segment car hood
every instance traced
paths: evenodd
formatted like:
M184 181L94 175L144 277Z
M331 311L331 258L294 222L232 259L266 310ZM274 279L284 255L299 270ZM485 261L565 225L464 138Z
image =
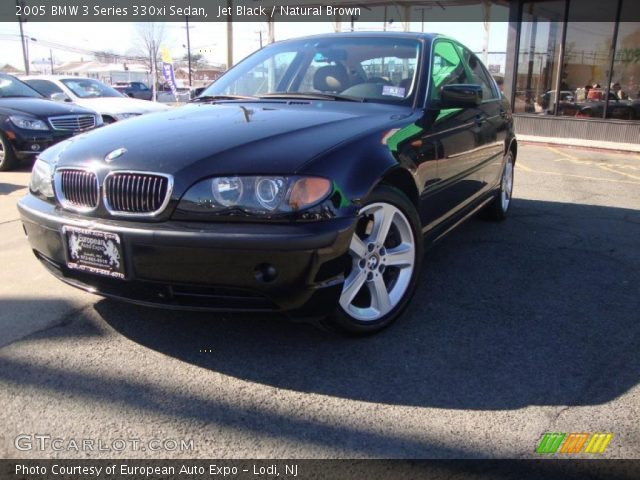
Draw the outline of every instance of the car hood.
M410 109L382 105L335 102L310 102L300 105L255 102L189 105L166 112L119 122L69 140L60 145L59 165L85 165L89 162L112 169L152 171L171 174L179 181L192 181L209 175L242 174L293 174L306 162L358 135L380 128L409 113ZM126 153L106 164L104 157L115 149L126 148Z
M78 98L74 99L74 103L81 106L92 109L102 114L118 114L127 113L144 114L153 112L164 111L170 108L166 105L149 101L130 98L118 97L106 97L104 98L86 98L82 99Z
M8 114L24 114L42 117L73 114L96 114L93 110L88 109L81 106L65 103L56 102L49 100L38 98L26 98L20 97L10 98L0 98L0 112Z

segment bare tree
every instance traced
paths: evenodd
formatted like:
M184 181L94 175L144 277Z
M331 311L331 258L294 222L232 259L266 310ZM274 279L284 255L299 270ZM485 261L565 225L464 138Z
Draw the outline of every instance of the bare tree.
M203 55L199 53L192 53L191 56L192 69L197 70L201 68L207 68L207 62ZM180 66L187 66L188 62L188 54L185 54L180 60Z
M151 71L153 100L157 100L157 81L158 61L160 54L160 49L164 39L165 32L163 23L153 22L146 22L136 24L138 48L141 57L145 58L145 62Z

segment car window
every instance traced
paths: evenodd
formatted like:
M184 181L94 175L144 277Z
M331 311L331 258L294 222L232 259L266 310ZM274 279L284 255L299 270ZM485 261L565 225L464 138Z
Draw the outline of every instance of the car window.
M364 60L360 65L362 70L366 75L366 82L373 83L383 83L389 85L393 85L398 87L398 96L407 96L409 93L417 62L417 58L402 58L394 56L385 56Z
M123 95L116 90L98 81L90 79L72 79L62 79L61 82L73 92L73 93L80 98L90 98L113 97L122 97Z
M434 45L431 72L431 87L430 100L439 100L441 88L446 85L457 84L474 83L468 81L468 76L457 50L451 42L440 40Z
M293 41L266 47L235 66L203 91L202 96L228 95L295 94L325 94L386 103L409 103L420 57L421 44L418 40L401 38L353 37L330 36L320 39Z
M309 65L298 89L301 91L320 92L314 85L314 79L317 71L326 66L337 68L344 68L349 78L350 86L362 84L382 85L383 87L378 93L371 91L370 98L389 96L403 98L409 96L417 61L416 57L408 58L402 58L394 56L388 56L369 58L353 64L341 61L332 61L318 54L313 59ZM393 88L384 89L385 85Z
M471 83L473 83L481 85L483 94L483 100L495 99L498 98L493 82L490 80L488 75L480 60L470 51L466 48L460 47L463 57L472 77L473 77Z
M24 81L41 94L46 97L51 97L52 94L59 93L64 93L61 88L56 85L52 82L46 80L38 79L28 79Z
M41 94L29 86L12 76L8 75L0 74L0 97L34 97L41 98Z
M237 80L232 82L220 93L228 95L255 95L279 91L282 78L297 55L296 51L285 51L277 54L252 68L238 77Z

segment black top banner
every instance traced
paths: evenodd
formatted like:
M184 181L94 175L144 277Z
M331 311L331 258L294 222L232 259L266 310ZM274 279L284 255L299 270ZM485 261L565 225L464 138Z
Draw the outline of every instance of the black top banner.
M516 17L524 7L540 3L543 13L545 0L523 2L519 0L333 0L326 1L313 0L1 0L0 5L0 22L17 21L20 16L24 22L182 22L187 16L191 21L204 22L262 22L266 21L285 22L395 22L401 24L405 22L506 22ZM618 14L617 1L607 4L609 8L593 11L588 8L572 10L570 22L635 22L640 21L640 3L636 0L623 0L622 16ZM564 0L555 0L555 9L564 10Z
M495 0L486 2L482 0L393 0L336 0L330 1L306 0L91 0L3 0L0 4L0 22L17 21L18 17L31 22L123 22L142 21L183 22L187 16L191 21L204 22L262 22L267 21L320 22L343 21L374 22L390 21L394 22L447 21L508 21L509 2L505 0Z

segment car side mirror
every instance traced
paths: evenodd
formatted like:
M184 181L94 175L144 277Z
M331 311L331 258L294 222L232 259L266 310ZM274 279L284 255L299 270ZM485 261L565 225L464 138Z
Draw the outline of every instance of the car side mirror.
M50 95L50 99L54 101L61 102L71 102L71 99L65 94L61 92L57 92Z
M452 108L470 108L478 106L482 103L482 86L475 84L450 84L441 88L440 103L439 105L441 109Z

